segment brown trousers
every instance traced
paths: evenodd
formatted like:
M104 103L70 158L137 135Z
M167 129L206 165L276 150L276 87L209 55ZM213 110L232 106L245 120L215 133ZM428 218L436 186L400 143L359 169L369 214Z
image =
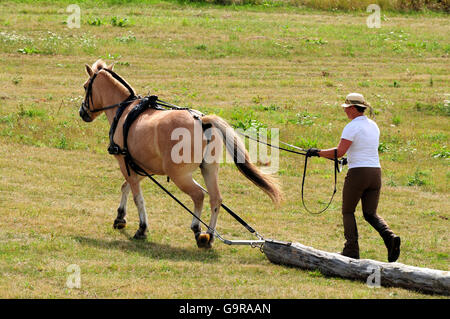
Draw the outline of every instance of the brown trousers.
M346 241L344 249L344 253L359 255L358 234L354 212L358 203L361 199L363 215L366 221L379 232L384 241L391 237L393 233L383 219L377 215L377 210L381 186L381 168L363 167L349 169L346 175L343 190L343 202L342 209L344 230L344 234Z

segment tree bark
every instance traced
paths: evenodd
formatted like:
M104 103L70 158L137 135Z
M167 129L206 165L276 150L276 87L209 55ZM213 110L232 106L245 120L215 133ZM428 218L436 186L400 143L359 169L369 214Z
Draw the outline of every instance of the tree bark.
M398 263L389 263L366 259L354 259L343 256L337 253L331 253L319 250L297 243L290 243L266 240L263 247L263 251L270 261L277 264L283 264L311 270L318 270L325 275L334 276L365 281L370 287L379 286L385 286L400 287L420 291L420 292L450 295L450 272L425 268L415 267Z

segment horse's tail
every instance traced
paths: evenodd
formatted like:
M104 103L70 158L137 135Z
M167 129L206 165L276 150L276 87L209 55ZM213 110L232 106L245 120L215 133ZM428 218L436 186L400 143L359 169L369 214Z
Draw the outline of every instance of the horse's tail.
M267 194L275 204L279 204L282 200L283 197L282 192L276 180L269 176L261 172L259 168L250 162L249 155L244 144L233 129L225 120L218 116L214 115L208 115L203 117L202 118L202 122L206 124L210 124L221 132L223 142L226 147L227 151L233 158L235 164L241 173Z

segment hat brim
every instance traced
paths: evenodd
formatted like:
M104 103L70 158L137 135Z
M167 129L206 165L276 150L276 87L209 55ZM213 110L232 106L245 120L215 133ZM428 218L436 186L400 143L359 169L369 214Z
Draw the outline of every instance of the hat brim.
M341 106L345 108L352 106L359 106L361 107L366 108L367 106L363 104L351 104L343 103Z

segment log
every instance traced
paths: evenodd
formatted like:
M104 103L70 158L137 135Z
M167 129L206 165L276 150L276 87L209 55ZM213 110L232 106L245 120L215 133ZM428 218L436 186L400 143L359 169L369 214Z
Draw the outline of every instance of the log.
M326 275L365 281L371 287L387 286L390 287L400 287L426 293L450 295L450 271L445 271L411 266L398 263L389 263L366 259L355 259L343 256L338 253L331 253L323 251L297 243L289 243L270 240L266 240L262 248L263 251L270 261L276 264L283 264L310 270L317 270Z

